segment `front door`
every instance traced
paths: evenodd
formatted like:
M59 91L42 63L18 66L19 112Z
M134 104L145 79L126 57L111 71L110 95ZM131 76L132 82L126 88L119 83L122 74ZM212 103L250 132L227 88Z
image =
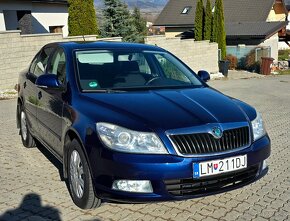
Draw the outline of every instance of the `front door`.
M38 128L41 135L41 139L47 143L59 156L62 156L63 151L61 139L62 137L62 132L63 120L62 116L64 101L63 103L63 98L65 93L66 71L66 62L65 55L64 51L59 47L53 54L46 70L46 74L53 74L57 75L59 81L62 86L59 88L53 89L49 89L38 88L38 98L41 102L42 106L38 106L37 112L38 124Z

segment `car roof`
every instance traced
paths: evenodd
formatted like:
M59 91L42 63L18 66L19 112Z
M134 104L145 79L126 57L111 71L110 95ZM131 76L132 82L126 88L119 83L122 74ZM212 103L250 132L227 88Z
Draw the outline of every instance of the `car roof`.
M88 49L122 49L141 50L160 51L165 51L164 49L151 45L135 43L116 42L102 41L98 41L90 42L92 41L88 41L84 42L61 42L51 43L46 46L52 45L56 45L60 46L66 50L70 50L71 51L75 50Z

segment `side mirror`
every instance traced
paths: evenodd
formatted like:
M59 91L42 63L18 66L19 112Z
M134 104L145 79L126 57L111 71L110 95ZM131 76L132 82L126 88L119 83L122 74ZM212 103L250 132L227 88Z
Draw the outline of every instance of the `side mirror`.
M35 83L37 87L45 89L60 89L61 87L61 85L56 75L52 74L45 74L43 75L42 75L37 78Z
M205 82L209 81L210 79L210 75L207 71L203 70L201 70L198 72L198 76Z

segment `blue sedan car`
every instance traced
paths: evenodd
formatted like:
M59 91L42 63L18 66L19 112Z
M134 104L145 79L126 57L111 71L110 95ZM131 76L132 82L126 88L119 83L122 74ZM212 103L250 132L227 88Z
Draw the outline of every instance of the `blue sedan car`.
M80 208L87 209L98 207L102 201L130 202L137 203L159 201L180 200L211 195L235 189L256 181L267 173L268 168L265 160L270 156L270 140L266 132L261 116L254 108L239 100L226 96L205 84L210 75L205 71L200 71L197 75L181 61L170 53L158 47L139 44L99 42L67 43L54 43L44 46L34 58L28 70L20 74L18 88L17 122L24 147L34 147L36 140L46 147L63 165L63 170L73 202Z

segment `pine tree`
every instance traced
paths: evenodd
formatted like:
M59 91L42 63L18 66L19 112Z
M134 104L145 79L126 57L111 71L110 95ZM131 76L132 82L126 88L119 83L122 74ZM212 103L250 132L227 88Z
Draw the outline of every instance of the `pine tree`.
M104 0L105 7L103 10L103 24L101 29L101 33L102 37L123 37L123 41L134 42L136 41L136 36L137 32L135 27L133 24L133 18L132 18L127 6L125 3L119 0Z
M211 1L209 0L207 0L205 14L204 31L204 40L211 40L212 30L212 12Z
M143 43L144 43L144 38L147 34L146 20L145 19L141 17L141 13L139 8L135 7L132 15L133 19L133 24L135 27L137 32L136 41L136 42Z
M226 55L226 35L224 21L224 13L223 0L216 0L214 16L213 23L213 28L212 41L218 43L219 49L221 49L221 59L225 59Z
M99 31L97 23L96 12L94 6L94 1L92 0L68 0L69 5L68 12L69 13L68 22L69 35L71 36L86 35L90 35L99 34Z
M200 41L203 40L203 36L204 18L204 11L203 0L198 0L196 8L196 13L195 18L194 29L195 39L196 41Z

